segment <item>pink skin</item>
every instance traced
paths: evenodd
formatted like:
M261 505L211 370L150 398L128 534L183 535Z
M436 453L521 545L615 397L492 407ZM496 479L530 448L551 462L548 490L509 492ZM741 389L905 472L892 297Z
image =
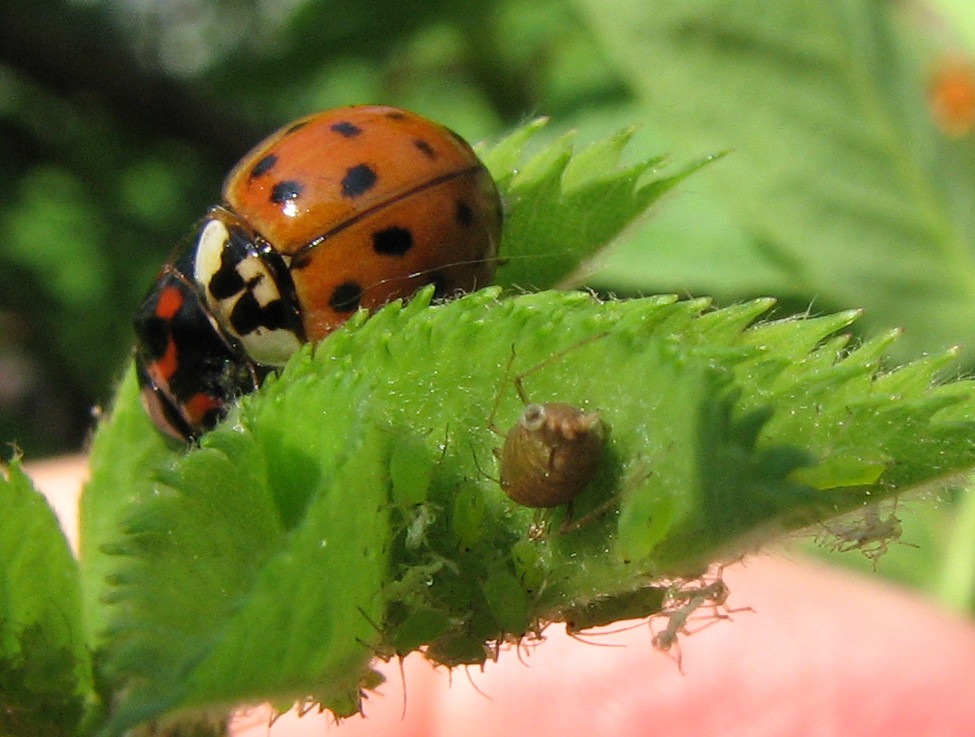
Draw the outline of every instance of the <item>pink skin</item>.
M559 624L547 629L545 642L520 657L511 649L483 669L436 670L417 655L405 659L406 700L397 662L381 666L388 682L365 702L366 718L353 718L329 727L324 715L284 715L268 732L266 710L252 710L236 718L233 734L238 737L303 737L379 735L436 737L618 735L757 737L859 737L975 735L975 624L948 614L916 596L881 583L879 579L844 573L783 553L757 556L723 571L730 590L729 609L752 607L680 640L684 676L672 659L654 649L645 623L628 630L583 636L588 642L567 637ZM84 465L77 460L36 464L28 469L73 530L73 508Z

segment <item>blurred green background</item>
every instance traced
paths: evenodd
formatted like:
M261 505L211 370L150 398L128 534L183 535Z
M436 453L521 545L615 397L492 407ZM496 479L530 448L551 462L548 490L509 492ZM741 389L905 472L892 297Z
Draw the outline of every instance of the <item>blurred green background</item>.
M5 0L0 7L0 173L6 186L0 204L0 440L8 457L15 442L31 459L81 448L93 422L92 408L105 404L132 345L131 316L158 270L190 227L218 197L222 176L252 144L290 119L333 106L369 102L401 105L441 121L472 141L497 139L518 123L539 115L552 116L548 137L576 128L581 143L634 124L641 128L630 148L633 158L667 152L679 163L731 148L732 154L689 180L575 283L626 296L659 292L714 296L721 304L765 294L781 299L779 314L865 306L864 331L906 327L898 360L968 341L975 318L975 73L975 12L962 0L895 2L840 0L762 2L743 0L261 0L45 0Z

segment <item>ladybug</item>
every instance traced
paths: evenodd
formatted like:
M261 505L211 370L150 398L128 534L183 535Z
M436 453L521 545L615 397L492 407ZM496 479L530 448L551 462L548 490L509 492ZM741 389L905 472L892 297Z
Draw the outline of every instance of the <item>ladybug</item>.
M135 316L136 365L144 403L155 424L167 434L189 442L211 428L225 415L229 401L256 389L266 375L284 363L304 341L320 341L361 308L374 309L432 283L439 299L490 284L496 264L502 218L500 198L491 176L464 140L444 127L411 112L386 106L352 106L314 114L284 127L259 144L236 165L223 184L223 204L212 207L192 233L187 247L165 267Z

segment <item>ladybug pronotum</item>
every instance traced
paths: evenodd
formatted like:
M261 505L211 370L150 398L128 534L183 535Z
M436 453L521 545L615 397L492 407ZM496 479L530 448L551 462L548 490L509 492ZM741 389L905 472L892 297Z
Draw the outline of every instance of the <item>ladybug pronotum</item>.
M286 126L255 147L230 173L223 186L223 203L212 208L197 227L187 249L164 268L136 316L136 362L144 403L158 428L174 437L190 441L215 425L235 396L252 391L305 341L319 341L361 308L375 309L392 300L411 297L419 288L432 283L440 299L487 285L493 277L500 238L501 202L492 178L465 141L447 129L416 114L392 107L352 106L312 115Z

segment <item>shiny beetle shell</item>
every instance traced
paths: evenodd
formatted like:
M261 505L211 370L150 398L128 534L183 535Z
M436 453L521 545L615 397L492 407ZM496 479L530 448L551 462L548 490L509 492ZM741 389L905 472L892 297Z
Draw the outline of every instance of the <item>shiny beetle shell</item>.
M226 414L228 402L257 388L268 373L285 362L304 341L320 341L361 307L375 309L394 299L411 297L422 286L434 284L437 298L474 290L490 283L495 269L501 228L501 201L492 179L466 142L444 127L408 111L378 106L353 106L315 114L280 129L244 157L224 182L224 202L210 209L187 246L172 263L166 265L135 316L136 366L144 402L157 428L174 437L190 441L211 428Z
M308 340L318 341L360 307L375 308L395 298L407 296L426 284L435 284L439 296L489 285L496 264L501 222L501 203L492 178L465 141L444 127L408 111L382 106L356 106L319 113L286 126L253 149L227 177L223 190L225 202L288 261Z

